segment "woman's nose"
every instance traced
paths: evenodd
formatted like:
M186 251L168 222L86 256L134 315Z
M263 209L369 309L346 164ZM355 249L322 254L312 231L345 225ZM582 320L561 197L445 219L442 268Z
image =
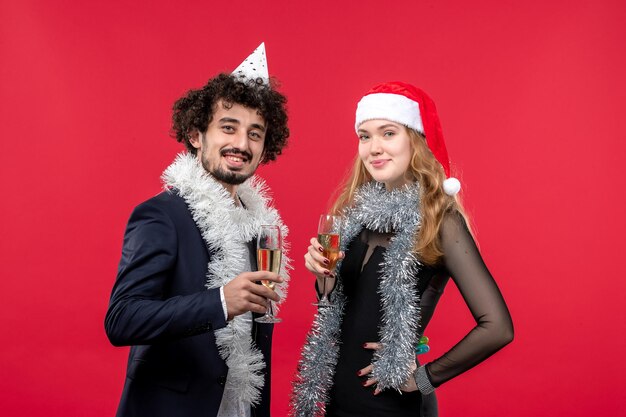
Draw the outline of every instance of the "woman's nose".
M373 137L370 143L370 153L374 155L378 155L378 154L382 153L382 144L380 139L376 137Z

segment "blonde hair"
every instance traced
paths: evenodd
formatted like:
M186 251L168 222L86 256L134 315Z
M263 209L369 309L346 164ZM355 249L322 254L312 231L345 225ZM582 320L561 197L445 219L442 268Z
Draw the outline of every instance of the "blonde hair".
M410 140L412 155L409 166L405 174L408 180L419 182L421 192L420 207L422 218L420 230L415 238L414 251L425 264L432 265L438 263L443 255L438 236L445 213L456 210L465 218L466 218L460 199L456 196L449 196L443 192L443 182L446 178L443 168L427 146L424 136L412 129L405 127ZM330 211L335 214L341 214L344 209L353 205L355 193L360 186L373 180L371 176L358 155L357 155L353 166Z

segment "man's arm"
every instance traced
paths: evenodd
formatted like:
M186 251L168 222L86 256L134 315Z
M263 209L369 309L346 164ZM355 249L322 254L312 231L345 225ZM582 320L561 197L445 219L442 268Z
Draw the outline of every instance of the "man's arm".
M160 208L150 201L139 206L133 211L126 230L121 260L105 321L106 332L112 344L118 346L148 344L170 339L175 339L200 334L209 330L224 327L226 323L222 308L219 289L205 290L189 295L166 298L166 289L171 279L176 279L173 274L177 253L178 238L171 218Z

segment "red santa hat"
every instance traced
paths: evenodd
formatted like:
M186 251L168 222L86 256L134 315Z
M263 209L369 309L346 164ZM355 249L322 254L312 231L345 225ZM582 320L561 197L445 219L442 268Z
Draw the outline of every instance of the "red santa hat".
M379 84L372 88L359 102L357 106L355 128L358 132L359 125L367 120L380 119L389 120L401 124L417 131L425 136L427 145L435 157L442 166L447 178L444 182L443 187L445 193L452 196L457 194L460 189L460 183L457 178L450 177L450 165L448 155L443 136L440 121L433 100L422 90L410 84L396 81Z

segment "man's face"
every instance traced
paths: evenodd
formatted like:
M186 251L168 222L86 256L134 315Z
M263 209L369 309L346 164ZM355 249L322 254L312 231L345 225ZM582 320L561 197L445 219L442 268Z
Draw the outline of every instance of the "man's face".
M190 138L190 143L198 150L197 154L205 170L221 183L230 189L234 185L239 185L254 174L260 162L263 152L267 127L262 117L253 109L235 103L229 108L225 108L221 100L217 102L214 114L205 134L197 132Z

